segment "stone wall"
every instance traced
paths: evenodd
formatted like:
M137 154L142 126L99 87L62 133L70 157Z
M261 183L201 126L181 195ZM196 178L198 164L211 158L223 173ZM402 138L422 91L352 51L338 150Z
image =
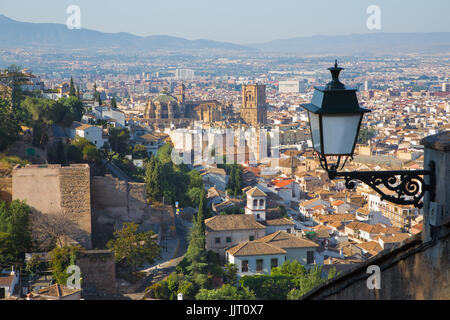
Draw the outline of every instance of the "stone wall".
M108 240L112 239L114 230L121 229L126 222L133 222L139 224L139 231L145 231L152 230L158 232L160 225L166 225L173 224L174 217L169 214L169 207L164 206L158 209L149 207L146 202L146 187L145 183L133 183L120 180L110 175L92 177L91 182L91 199L93 234L93 244L94 248L104 248Z
M402 247L384 254L376 259L371 260L359 267L355 270L338 278L308 294L305 298L310 299L345 300L353 300L357 299L368 300L377 299L388 300L405 299L409 300L426 299L450 299L450 273L448 268L450 261L450 243L449 238L437 240L433 243L423 243L419 234L418 239L413 240ZM368 289L367 280L372 273L367 273L367 268L371 265L376 265L380 267L380 289Z
M113 252L109 250L90 250L88 251L83 251L77 259L77 265L80 267L82 279L82 288L84 294L97 296L102 293L107 294L113 294L116 292L115 275L115 265Z
M12 196L13 200L24 200L31 208L34 214L35 219L40 215L60 215L67 219L70 226L70 237L87 249L91 249L91 218L90 199L89 168L88 164L79 164L65 167L60 165L28 165L24 167L17 166L13 169L12 176Z
M12 199L12 178L0 178L0 201L5 201L10 202Z

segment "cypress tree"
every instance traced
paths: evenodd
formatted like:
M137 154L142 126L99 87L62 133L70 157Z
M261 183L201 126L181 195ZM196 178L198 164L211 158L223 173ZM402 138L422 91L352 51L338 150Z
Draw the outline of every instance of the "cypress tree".
M204 219L206 199L205 198L205 192L202 188L201 198L197 215L194 219L193 227L191 228L189 245L187 251L186 256L192 264L187 269L193 273L202 273L207 267L206 235L205 234L205 224Z
M115 97L113 97L111 101L111 107L116 109L117 107L117 103Z
M69 95L72 97L75 97L76 96L76 92L73 80L73 77L71 77L70 84L70 91Z

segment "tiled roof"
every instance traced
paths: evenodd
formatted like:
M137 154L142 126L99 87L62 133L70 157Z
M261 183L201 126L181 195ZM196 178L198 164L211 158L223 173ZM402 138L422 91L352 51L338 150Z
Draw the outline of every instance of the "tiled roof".
M267 220L265 221L266 225L270 226L285 225L294 225L296 224L292 221L286 218L279 218L277 219L273 219Z
M245 256L266 255L284 254L288 253L285 250L273 245L268 244L264 242L248 241L247 242L241 243L227 250L228 253L234 256Z
M247 191L247 195L249 195L253 197L257 196L258 197L262 197L267 196L266 194L257 187L252 188L251 190Z
M379 239L385 243L399 243L404 241L409 238L410 238L410 235L406 233L400 233L389 236L380 236Z
M48 287L39 290L39 294L42 295L52 297L61 298L78 292L82 290L76 289L72 289L66 286L64 286L59 284L55 284Z
M305 239L289 233L281 231L276 232L268 235L262 238L255 240L255 242L264 242L283 249L290 248L300 248L315 247L319 247L316 243L308 239Z
M5 286L10 286L12 282L13 281L15 276L14 275L6 274L1 274L0 272L0 285Z
M356 246L362 249L372 255L375 255L382 251L383 249L377 241L368 241L370 242L365 242L356 244Z
M205 226L207 231L214 231L237 230L244 230L261 229L265 229L266 227L256 221L255 217L252 215L239 214L235 215L219 215L205 220Z
M275 187L280 188L282 188L294 182L294 180L290 179L275 179L277 180L273 180L272 183Z

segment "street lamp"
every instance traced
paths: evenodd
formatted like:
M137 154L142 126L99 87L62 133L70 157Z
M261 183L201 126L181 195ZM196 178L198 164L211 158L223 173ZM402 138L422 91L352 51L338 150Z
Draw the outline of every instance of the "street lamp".
M363 114L371 111L360 107L356 95L356 89L347 88L339 81L339 74L344 69L339 67L336 60L334 67L327 69L331 71L332 79L325 87L316 87L311 103L301 105L308 113L313 149L318 155L321 167L328 172L328 176L332 180L338 177L344 178L346 187L352 190L355 186L354 180L361 180L381 195L381 200L386 200L398 204L412 204L419 209L423 205L420 201L426 191L430 191L433 198L434 180L434 163L430 163L430 170L400 171L374 171L346 172L342 171L348 159L352 158L360 129ZM397 195L386 195L379 187L382 185ZM430 175L430 184L424 184L423 175Z
M342 159L344 158L341 168L342 169L348 158L352 156L357 140L363 115L371 110L362 108L359 105L356 94L357 89L348 89L339 81L339 75L343 68L338 67L336 60L334 67L327 69L331 71L332 77L332 81L328 83L325 87L316 87L311 103L302 105L307 110L309 119L313 148L319 155L319 159L322 166L326 171L335 169L338 170ZM336 159L335 163L331 164L328 162L332 159Z

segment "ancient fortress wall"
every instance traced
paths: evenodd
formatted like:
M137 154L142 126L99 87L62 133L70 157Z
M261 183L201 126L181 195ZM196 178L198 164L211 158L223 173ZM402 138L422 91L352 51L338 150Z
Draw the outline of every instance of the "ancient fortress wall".
M164 206L160 208L153 208L146 204L146 184L122 181L110 175L103 176L95 176L91 178L91 196L92 214L93 244L94 248L104 248L108 240L112 239L114 231L122 228L124 223L129 222L133 222L139 224L139 231L158 230L161 225L165 227L174 224L174 218L170 214L170 206Z
M33 211L43 214L62 214L72 222L74 226L71 237L87 249L91 249L91 222L89 168L88 164L78 164L65 167L58 165L28 165L24 167L14 167L12 175L12 196L13 200L24 200L31 207Z

